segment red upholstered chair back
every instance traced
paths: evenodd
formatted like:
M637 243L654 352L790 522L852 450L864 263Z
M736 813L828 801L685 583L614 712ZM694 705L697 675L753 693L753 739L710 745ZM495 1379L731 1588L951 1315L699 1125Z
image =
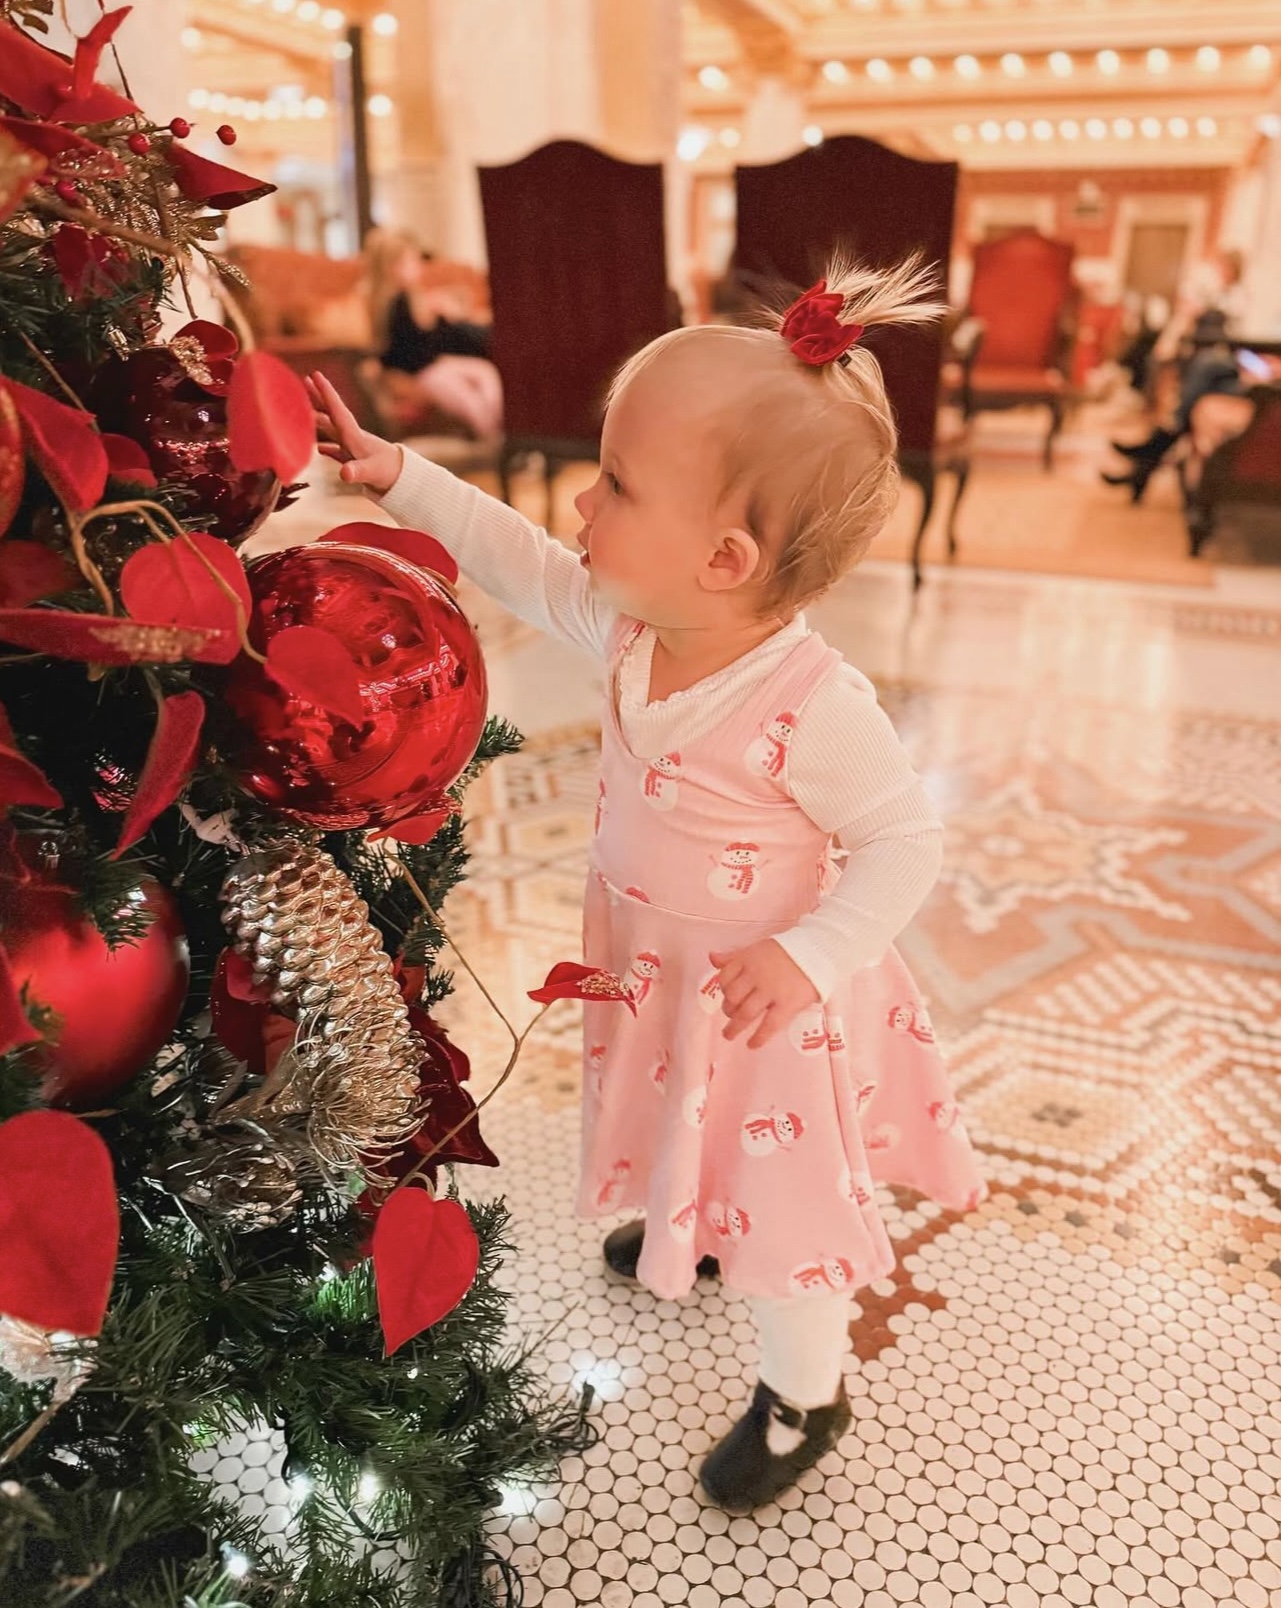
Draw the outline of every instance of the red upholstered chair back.
M799 290L817 281L832 251L845 249L876 266L891 266L918 248L936 269L945 300L958 178L957 164L908 158L861 136L839 136L777 163L736 169L737 227L734 267L737 274L762 289L783 284ZM943 336L938 328L875 328L866 338L867 347L879 360L898 423L902 452L929 453L934 447Z
M1281 387L1258 387L1252 393L1256 406L1253 420L1243 435L1229 449L1231 456L1231 473L1236 481L1251 489L1267 490L1275 495L1281 495Z
M1073 296L1072 268L1074 248L1070 242L1048 239L1031 229L976 245L969 311L985 324L980 366L1044 369L1054 365L1060 353L1064 315Z
M511 439L598 443L604 395L621 362L669 327L661 166L626 163L578 142L557 141L510 165L479 168L493 315L492 352L505 384L505 429Z

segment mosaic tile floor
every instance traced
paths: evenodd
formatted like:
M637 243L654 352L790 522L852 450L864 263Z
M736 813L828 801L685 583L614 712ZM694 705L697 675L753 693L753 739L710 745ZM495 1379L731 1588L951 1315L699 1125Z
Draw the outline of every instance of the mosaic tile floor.
M520 1332L537 1336L549 1380L596 1386L601 1442L545 1490L507 1492L494 1541L522 1572L528 1608L744 1608L1045 1605L1275 1608L1281 1601L1281 578L1263 571L1198 592L966 572L934 577L914 607L897 566L868 566L813 612L813 623L875 679L948 825L947 872L902 946L926 993L993 1194L964 1215L885 1188L878 1197L901 1260L893 1276L858 1293L846 1373L855 1420L843 1443L776 1505L739 1520L705 1506L694 1486L698 1460L741 1411L754 1381L755 1341L745 1308L711 1282L675 1303L607 1281L598 1256L602 1228L571 1217L577 1119L578 1008L561 1004L545 1020L483 1125L504 1166L463 1178L469 1191L506 1193L520 1250L506 1272ZM524 995L556 960L577 957L580 890L594 794L597 676L587 660L540 638L466 590L490 659L494 706L530 734L525 751L493 768L469 795L472 873L445 913L456 941L516 1023L533 1012ZM443 1014L483 1075L506 1059L507 1038L465 978Z

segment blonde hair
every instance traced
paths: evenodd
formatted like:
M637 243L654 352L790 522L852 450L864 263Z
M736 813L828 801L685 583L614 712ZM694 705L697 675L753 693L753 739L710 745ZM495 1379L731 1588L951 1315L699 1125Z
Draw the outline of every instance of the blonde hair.
M765 562L755 578L761 616L790 615L818 597L859 561L892 512L898 497L897 430L878 361L859 341L841 359L818 366L803 362L780 334L787 308L760 308L763 327L711 325L682 328L661 336L623 365L610 390L610 404L655 361L677 348L715 341L738 357L747 374L724 411L725 471L720 500L737 493L745 497L747 528L762 546ZM832 260L825 277L828 292L842 296L840 322L864 326L927 324L945 314L937 277L919 254L888 270L874 269L845 256Z
M407 231L376 227L366 233L363 249L365 268L364 284L368 301L370 321L375 344L380 351L385 347L388 339L391 307L402 288L396 271L399 261L408 250L419 254L421 249L415 237Z

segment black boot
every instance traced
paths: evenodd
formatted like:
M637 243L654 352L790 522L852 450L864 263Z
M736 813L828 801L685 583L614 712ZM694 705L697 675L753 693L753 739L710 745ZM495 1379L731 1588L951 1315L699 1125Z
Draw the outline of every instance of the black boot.
M806 1411L788 1404L763 1382L758 1383L747 1413L706 1457L698 1478L708 1499L725 1510L747 1513L773 1500L836 1445L852 1417L843 1384L836 1400L828 1406ZM769 1444L770 1427L776 1424L791 1432L792 1449L773 1452Z
M618 1275L635 1281L644 1237L644 1221L638 1219L611 1232L604 1241L603 1254L607 1266ZM697 1264L696 1273L699 1278L714 1278L719 1276L720 1268L716 1258L705 1256Z
M1157 462L1178 438L1178 434L1157 426L1148 438L1140 442L1125 444L1114 441L1109 443L1113 450L1125 457L1140 461L1154 455Z
M1146 441L1131 449L1120 449L1133 460L1133 469L1124 473L1101 472L1101 478L1107 484L1116 486L1127 485L1131 488L1131 502L1137 504L1141 501L1148 482L1168 450L1179 438L1179 432L1157 428Z

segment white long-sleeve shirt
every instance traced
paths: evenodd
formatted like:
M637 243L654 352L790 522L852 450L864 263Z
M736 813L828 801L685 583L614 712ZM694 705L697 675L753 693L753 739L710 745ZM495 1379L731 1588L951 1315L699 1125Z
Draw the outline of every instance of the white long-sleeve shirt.
M804 703L791 739L781 784L801 808L847 855L843 871L812 913L775 938L825 998L853 971L876 964L919 907L940 873L942 828L870 683L855 667L845 664ZM550 634L603 658L616 611L600 602L575 554L517 512L440 467L402 449L402 472L381 504L401 524L427 531L444 545L470 580L520 618ZM799 616L725 668L663 699L649 702L648 691L655 634L648 628L639 634L620 666L616 692L621 727L637 756L658 756L726 721L808 630L803 614Z

